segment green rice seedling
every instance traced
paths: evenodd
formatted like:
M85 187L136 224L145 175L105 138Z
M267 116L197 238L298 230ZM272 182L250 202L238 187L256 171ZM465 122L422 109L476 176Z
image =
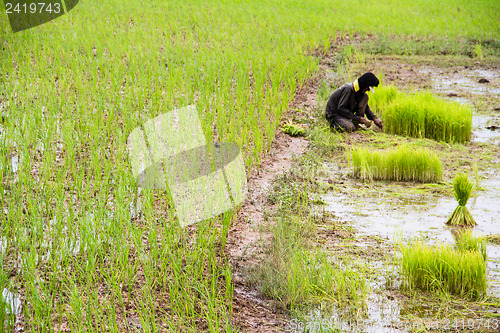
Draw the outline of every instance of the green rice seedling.
M416 288L433 292L447 293L470 299L477 300L485 296L487 286L486 275L486 264L482 254L478 251L464 251L458 250L449 245L430 246L426 245L421 242L413 242L401 248L402 253L401 270L404 277L404 286L411 289Z
M475 221L469 211L465 205L470 197L471 196L473 184L470 182L467 174L459 173L455 176L453 181L453 185L455 193L455 197L458 202L458 207L454 210L452 214L446 222L446 224L456 226L474 226L478 224Z
M364 276L365 272L348 263L338 260L324 251L318 249L312 245L316 230L315 218L311 212L312 200L308 198L308 186L301 186L302 183L291 175L283 175L276 183L270 199L277 204L279 216L277 216L276 223L272 228L273 236L273 243L269 248L269 255L257 266L250 270L250 281L258 287L260 291L275 300L280 306L293 312L297 312L309 305L330 304L347 310L343 315L350 316L361 310L366 308L366 298L369 288Z
M395 149L382 151L375 151L364 148L356 148L351 151L351 163L353 171L353 176L361 179L376 180L411 181L424 182L437 182L441 180L442 176L442 166L437 154L423 148L413 148L406 145L403 145Z
M294 124L290 121L287 121L282 127L283 132L291 136L295 136L293 137L300 136L305 136L306 134L306 130L302 127L298 125Z
M461 230L457 232L455 239L455 245L458 250L463 252L466 251L475 251L480 253L485 261L487 257L486 254L486 250L487 238L483 236L474 236L471 229L464 229L466 230Z
M462 143L470 140L472 133L472 109L470 106L455 102L443 100L435 96L428 92L422 92L414 95L407 96L402 94L397 96L384 112L384 117L385 125L384 130L389 133L412 137L433 139L438 141Z

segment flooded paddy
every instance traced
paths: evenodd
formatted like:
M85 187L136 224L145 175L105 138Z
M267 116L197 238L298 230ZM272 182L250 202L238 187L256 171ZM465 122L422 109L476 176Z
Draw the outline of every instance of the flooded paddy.
M421 237L438 241L453 241L452 230L457 229L444 224L458 204L453 197L443 196L430 196L426 194L414 194L407 196L395 196L388 192L383 191L377 192L376 189L384 185L373 183L369 193L355 199L339 195L335 193L325 195L321 198L326 202L326 210L330 211L341 218L351 221L360 233L380 236L390 240L395 234L401 234L406 239ZM485 235L500 233L500 224L498 220L500 213L500 176L481 183L482 191L476 191L476 196L470 199L467 205L478 225L474 228L475 232Z
M500 111L498 114L488 115L483 115L473 114L473 137L471 141L476 142L498 145L500 144Z
M402 286L400 277L391 255L390 244L395 247L401 242L405 243L409 241L419 239L428 244L454 243L459 228L446 226L445 222L457 206L457 202L454 197L430 191L419 193L406 184L390 184L386 182L371 182L363 183L351 178L344 178L341 184L347 188L356 188L351 193L342 191L331 191L318 197L324 203L316 207L317 211L328 212L341 221L348 223L357 231L354 239L345 241L341 247L352 248L365 255L352 260L359 260L371 272L368 277L371 292L367 300L366 318L348 324L337 318L344 331L355 332L407 332L415 330L416 323L408 318L422 317L421 328L429 324L437 310L425 304L416 305L412 302L394 296L393 292ZM473 230L474 234L486 236L500 234L500 175L493 171L481 175L480 187L466 205L478 224ZM487 261L488 297L500 298L500 245L487 243ZM374 243L373 239L385 240L382 246L389 256L382 260L369 254L381 243ZM399 256L395 250L394 257ZM417 183L415 187L423 186Z

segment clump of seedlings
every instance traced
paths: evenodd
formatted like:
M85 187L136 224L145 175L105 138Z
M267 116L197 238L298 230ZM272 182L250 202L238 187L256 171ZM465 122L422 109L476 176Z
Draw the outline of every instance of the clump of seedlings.
M385 131L389 133L420 138L427 138L439 141L462 143L470 140L472 133L472 107L460 103L444 100L437 97L428 92L422 92L412 95L406 95L400 94L395 97L384 110L383 115L385 123Z
M300 136L305 136L306 134L306 130L302 127L298 125L294 124L290 121L287 121L282 127L283 132L291 136L295 136L293 137Z
M458 173L455 177L453 181L453 185L455 193L455 197L458 202L458 207L454 210L452 214L446 222L447 225L458 226L474 226L478 224L475 221L469 211L465 205L470 197L471 196L473 184L469 180L467 175L462 173Z
M406 145L402 145L395 149L383 151L374 151L364 148L357 148L352 151L352 159L353 175L358 178L372 180L414 181L421 182L437 182L441 180L442 176L442 165L437 155L429 150L422 148L414 148Z
M450 245L430 246L426 245L421 242L414 242L402 247L402 261L401 268L404 278L404 286L411 289L416 288L427 291L452 294L462 297L474 300L478 300L485 296L487 287L486 272L486 263L480 249L476 248L465 248L458 246L455 248Z

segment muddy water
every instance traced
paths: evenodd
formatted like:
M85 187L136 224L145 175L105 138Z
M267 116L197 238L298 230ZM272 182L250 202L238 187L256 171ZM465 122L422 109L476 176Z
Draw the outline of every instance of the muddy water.
M451 73L446 71L441 71L428 67L420 68L420 72L426 74L431 74L433 90L443 94L466 93L485 95L500 95L500 89L497 84L496 84L500 77L498 71L487 69L458 69ZM482 83L480 81L481 79L489 81Z
M369 194L361 198L351 199L340 196L336 193L326 195L322 198L326 203L326 210L332 212L343 219L350 221L362 234L375 235L390 239L397 235L402 235L404 239L420 237L436 241L454 241L451 231L456 229L443 224L457 206L456 200L451 197L419 195L413 195L409 197L394 196L386 192L378 192L377 195ZM478 224L474 229L477 233L486 235L500 233L500 177L495 177L479 184L485 191L476 191L476 196L470 199L467 206Z
M453 231L458 228L445 226L445 222L457 206L455 198L438 195L408 194L396 196L387 191L377 191L373 188L383 188L387 185L382 182L374 182L357 196L348 196L331 193L321 196L325 203L324 209L332 213L342 220L347 221L355 227L361 235L375 235L393 241L403 240L403 242L416 238L432 244L445 242L454 243ZM376 277L370 282L372 293L367 301L368 305L368 317L365 321L361 331L368 332L405 332L406 323L401 321L400 316L406 312L405 306L387 292L385 287L386 277L382 275ZM474 233L479 235L500 234L500 175L490 173L481 176L488 179L479 183L483 191L476 191L474 197L469 200L467 206L478 224L474 229ZM500 246L488 244L487 248L488 264L489 295L500 297ZM376 268L383 272L382 262L367 261L367 265ZM352 326L349 331L355 332L360 330Z
M473 124L473 133L472 142L478 142L499 145L500 143L500 113L489 116L474 114L472 122Z

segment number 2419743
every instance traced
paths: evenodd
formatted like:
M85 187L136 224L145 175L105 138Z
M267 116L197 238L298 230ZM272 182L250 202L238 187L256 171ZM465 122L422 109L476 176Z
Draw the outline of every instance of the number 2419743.
M40 14L45 13L55 13L57 14L61 12L61 3L49 3L41 2L35 3L33 2L28 4L26 3L19 3L15 4L8 2L6 4L6 13L9 14L23 13L27 14L29 13L33 14L38 13Z

